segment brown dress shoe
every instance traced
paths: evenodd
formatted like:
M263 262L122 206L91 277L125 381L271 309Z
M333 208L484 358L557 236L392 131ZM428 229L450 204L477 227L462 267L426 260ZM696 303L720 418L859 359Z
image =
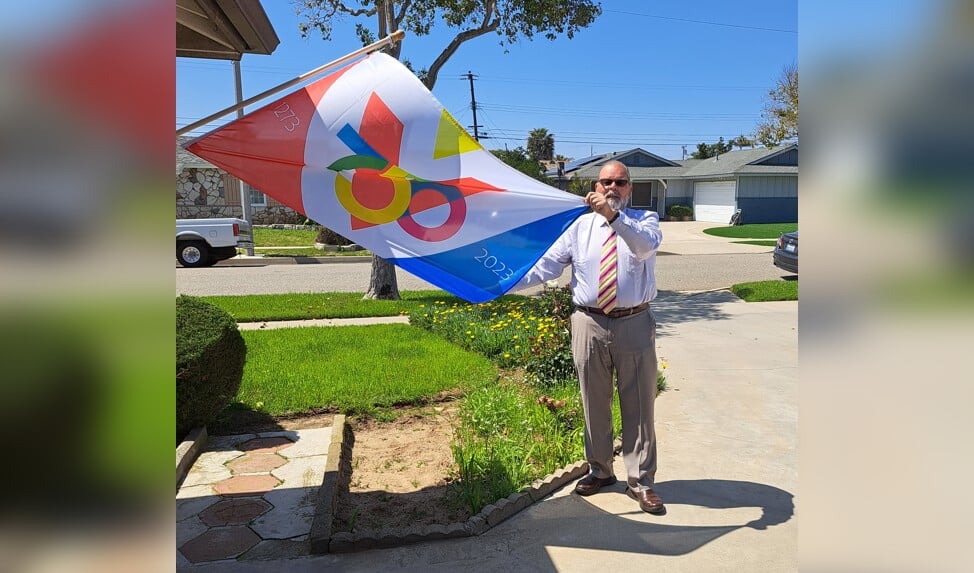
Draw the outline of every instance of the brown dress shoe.
M589 474L577 483L574 491L580 495L585 496L595 494L604 486L608 486L616 483L618 479L614 476L610 476L605 478L599 478L591 474Z
M662 514L666 512L662 499L651 489L637 491L627 488L627 494L638 502L641 509L645 512L653 514Z

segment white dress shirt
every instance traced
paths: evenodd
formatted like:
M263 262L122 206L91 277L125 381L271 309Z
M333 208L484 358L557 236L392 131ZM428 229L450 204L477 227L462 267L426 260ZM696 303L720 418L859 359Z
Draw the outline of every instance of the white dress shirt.
M541 258L511 290L527 288L560 277L567 265L573 266L571 286L575 306L597 307L598 292L602 244L609 232L609 225L603 216L592 212L581 216L562 234ZM657 293L655 278L655 255L662 241L658 214L651 211L623 209L611 225L617 234L618 265L617 308L628 308L653 300Z

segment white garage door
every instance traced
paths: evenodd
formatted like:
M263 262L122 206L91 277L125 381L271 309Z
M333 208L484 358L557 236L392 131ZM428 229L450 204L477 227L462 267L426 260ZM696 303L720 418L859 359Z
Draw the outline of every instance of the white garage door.
M735 181L719 181L717 182L697 182L694 186L694 220L728 224L736 209L735 190Z

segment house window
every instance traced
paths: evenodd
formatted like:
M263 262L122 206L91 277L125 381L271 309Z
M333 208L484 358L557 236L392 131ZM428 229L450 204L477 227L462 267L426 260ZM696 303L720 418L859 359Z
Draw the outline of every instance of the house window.
M655 208L655 202L653 196L653 192L656 182L633 182L633 191L631 197L631 205L633 208L646 209L651 209Z
M251 204L253 206L267 206L267 200L266 195L259 191L248 186L250 192Z

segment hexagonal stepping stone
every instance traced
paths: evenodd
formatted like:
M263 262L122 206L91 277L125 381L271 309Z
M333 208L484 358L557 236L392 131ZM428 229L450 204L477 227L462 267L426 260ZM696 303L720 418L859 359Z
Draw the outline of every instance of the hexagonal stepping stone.
M234 558L258 544L262 539L249 528L244 526L212 528L181 546L179 550L190 562L196 563Z
M279 437L258 438L242 443L237 446L241 451L253 453L273 453L284 447L291 446L294 442L286 437L278 436Z
M253 474L249 475L241 475L235 476L212 485L213 490L217 493L227 495L262 494L272 490L281 483L279 479L269 474Z
M255 518L270 510L273 506L263 499L255 497L241 498L226 499L215 504L200 513L199 517L205 524L212 527L248 524Z
M268 473L287 463L286 459L274 453L248 453L226 464L226 468L235 474Z

